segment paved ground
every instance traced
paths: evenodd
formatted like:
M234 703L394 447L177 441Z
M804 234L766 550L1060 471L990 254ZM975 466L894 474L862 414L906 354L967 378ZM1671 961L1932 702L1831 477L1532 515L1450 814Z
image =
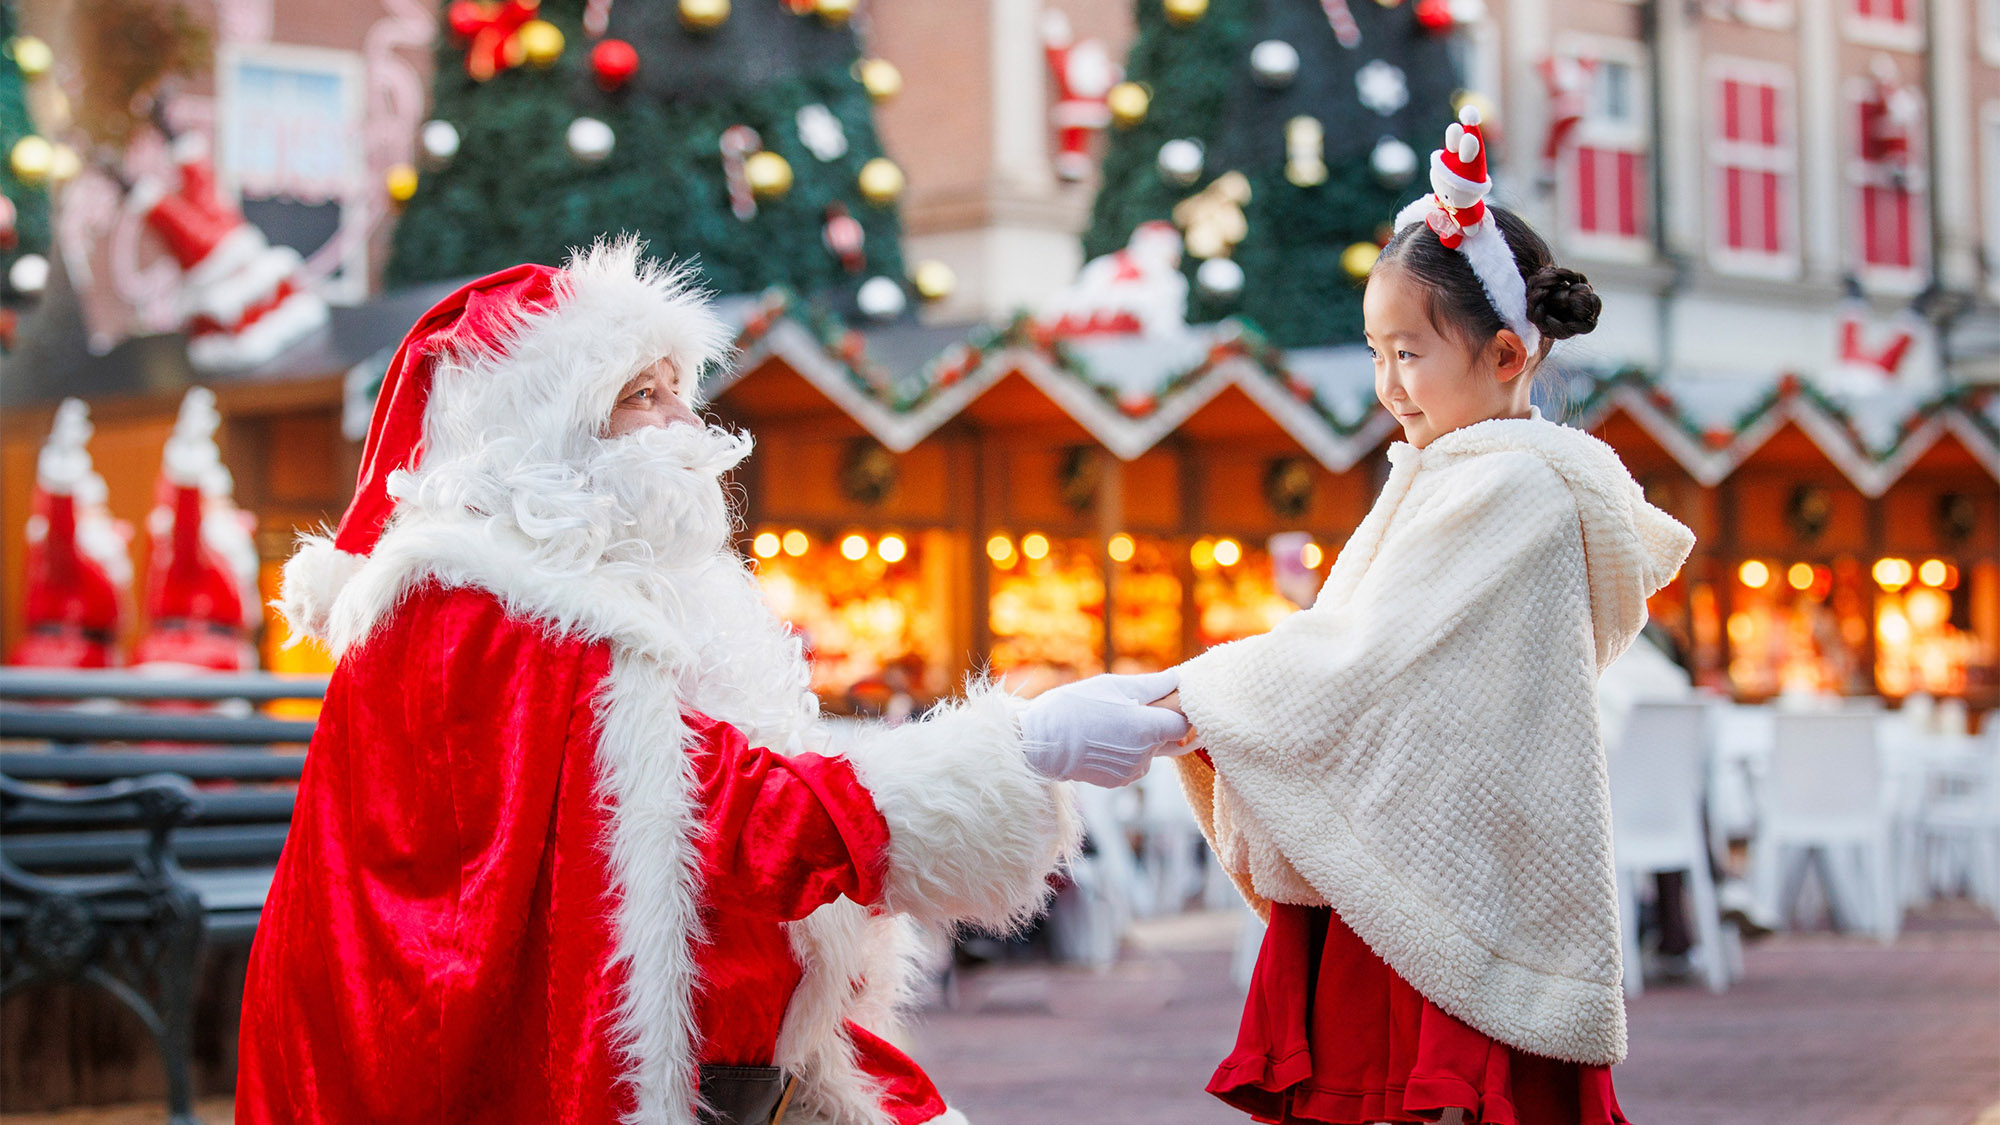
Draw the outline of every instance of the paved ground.
M1614 1072L1622 1103L1637 1125L2000 1125L2000 927L1959 910L1923 918L1893 947L1826 934L1784 935L1750 947L1746 979L1722 997L1688 986L1652 989L1631 1005L1632 1059ZM1226 974L1234 919L1198 916L1144 927L1123 963L1102 975L1023 964L983 970L961 980L955 1006L933 1008L916 1029L915 1052L957 1103L982 1125L1229 1125L1248 1121L1200 1092L1213 1066L1232 1040L1240 1001ZM4 1125L151 1125L165 1119L157 1105L45 1115L0 1115ZM227 1101L203 1104L205 1122L228 1121Z

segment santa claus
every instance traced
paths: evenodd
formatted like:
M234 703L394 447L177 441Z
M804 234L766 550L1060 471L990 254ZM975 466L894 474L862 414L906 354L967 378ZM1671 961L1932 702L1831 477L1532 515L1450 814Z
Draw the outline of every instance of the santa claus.
M322 639L339 659L310 751L288 840L252 952L241 1027L238 1121L466 1121L902 1125L963 1120L887 1036L909 979L908 940L913 924L1008 926L1035 912L1077 832L1061 778L1126 782L1187 728L1177 714L1145 704L1170 692L1174 677L1097 677L1026 702L984 686L923 722L859 733L840 756L829 755L797 639L767 611L739 554L721 476L750 452L747 438L701 424L690 409L701 372L725 350L728 335L684 274L657 267L623 241L577 255L563 270L520 266L467 285L421 318L392 362L370 427L356 496L332 538L309 537L286 569L280 607L297 631Z

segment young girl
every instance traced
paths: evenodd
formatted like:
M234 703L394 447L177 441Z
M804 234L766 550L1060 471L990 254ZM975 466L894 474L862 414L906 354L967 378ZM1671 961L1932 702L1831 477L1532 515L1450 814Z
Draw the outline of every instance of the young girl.
M1315 604L1264 635L1221 646L1182 666L1179 700L1206 752L1180 758L1185 786L1220 860L1269 925L1235 1047L1207 1089L1261 1121L1351 1124L1445 1120L1492 1125L1611 1125L1622 1121L1608 1070L1627 1050L1607 780L1593 697L1599 671L1627 647L1645 620L1645 600L1675 574L1694 542L1690 531L1648 503L1614 453L1596 438L1542 419L1528 388L1552 341L1592 330L1600 304L1581 274L1554 266L1547 245L1519 218L1483 202L1489 188L1477 114L1467 110L1432 159L1434 194L1405 210L1367 285L1363 308L1380 401L1404 426L1381 497L1341 552Z

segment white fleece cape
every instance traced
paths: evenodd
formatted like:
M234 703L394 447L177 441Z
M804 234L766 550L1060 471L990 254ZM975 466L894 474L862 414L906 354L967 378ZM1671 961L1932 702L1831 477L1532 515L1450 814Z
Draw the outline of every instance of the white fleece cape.
M1261 914L1272 901L1332 906L1381 958L1434 1003L1497 1041L1543 1056L1597 1065L1619 1062L1627 1050L1608 787L1595 698L1597 674L1629 645L1645 621L1645 599L1672 578L1694 543L1690 531L1649 503L1608 445L1536 415L1529 419L1493 419L1441 436L1422 450L1397 442L1383 493L1340 554L1315 604L1263 635L1220 646L1182 666L1181 703L1215 763L1213 771L1192 754L1178 759L1191 802L1225 867Z

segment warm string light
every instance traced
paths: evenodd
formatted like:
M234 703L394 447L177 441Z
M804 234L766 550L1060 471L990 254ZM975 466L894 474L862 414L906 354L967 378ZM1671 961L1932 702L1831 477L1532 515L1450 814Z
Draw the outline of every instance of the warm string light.
M858 561L866 557L870 546L867 539L863 536L856 534L850 534L842 539L840 546L840 552L843 557L851 561Z
M1739 568L1738 575L1740 582L1745 586L1752 589L1763 589L1769 582L1771 577L1769 567L1764 563L1755 559L1745 561Z
M1213 553L1216 563L1225 567L1233 566L1241 560L1242 554L1240 545L1232 539L1225 538L1217 541L1214 546Z
M902 560L907 556L907 544L903 538L895 534L886 534L876 543L876 552L883 561L893 564Z
M1308 542L1300 549L1300 563L1308 570L1317 570L1325 559L1322 548L1316 543Z
M1107 553L1113 561L1122 563L1131 561L1135 554L1135 542L1130 535L1121 533L1111 537L1107 546Z
M1031 533L1021 538L1020 551L1022 555L1031 560L1040 560L1048 555L1050 548L1049 540L1040 533Z
M1015 558L1015 548L1011 540L1004 535L995 535L988 540L986 547L988 557L994 562L1003 566L1010 566Z
M753 552L757 557L766 559L774 557L781 549L781 539L779 535L768 531L757 534L753 542Z
M807 553L810 547L810 540L806 533L801 530L794 529L784 533L781 541L783 550L789 557L800 557Z

